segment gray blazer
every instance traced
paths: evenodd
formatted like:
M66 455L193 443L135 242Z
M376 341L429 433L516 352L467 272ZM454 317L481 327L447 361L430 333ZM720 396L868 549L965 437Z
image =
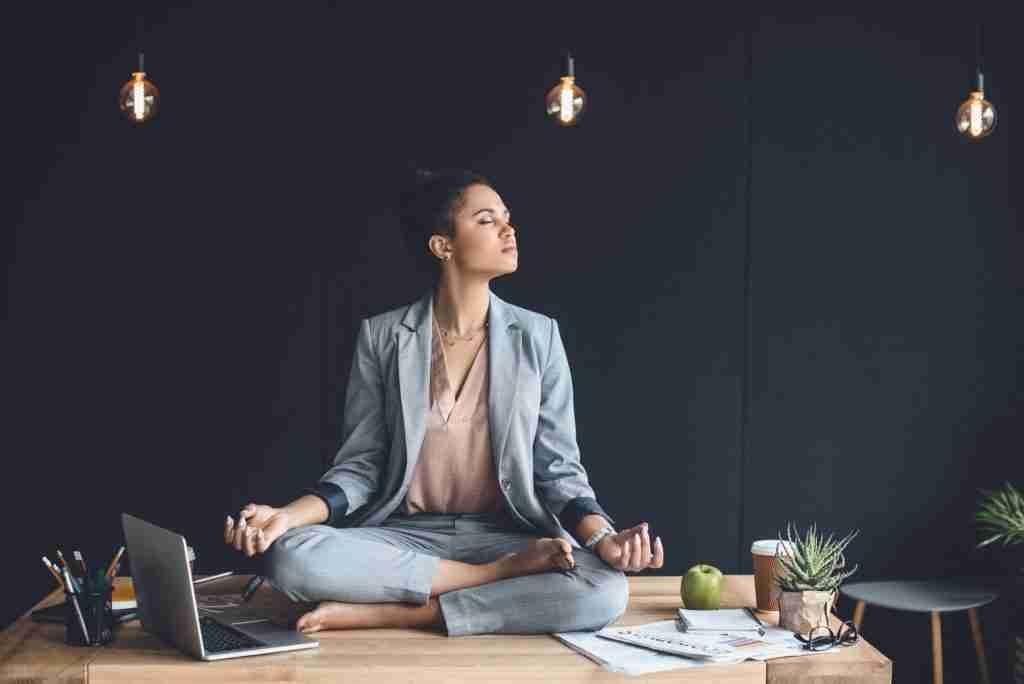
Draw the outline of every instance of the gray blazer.
M561 536L579 549L575 535L577 522L587 513L599 513L614 525L614 520L600 508L581 461L576 438L572 379L558 324L553 318L507 303L491 292L489 308L489 418L495 470L511 512L519 521L550 536ZM410 483L425 434L427 414L430 408L429 381L433 319L433 288L414 303L361 320L345 400L342 443L330 468L308 492L321 496L331 512L327 523L337 527L371 526L381 523L401 504Z

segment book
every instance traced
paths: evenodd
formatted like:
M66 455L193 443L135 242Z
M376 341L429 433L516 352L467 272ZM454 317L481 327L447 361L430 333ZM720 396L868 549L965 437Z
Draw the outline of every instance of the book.
M133 582L131 577L122 577L115 583L112 594L112 610L136 609L137 605L136 596L134 590Z
M706 610L697 610L678 608L677 626L680 632L693 633L754 632L762 635L765 633L764 626L749 608Z

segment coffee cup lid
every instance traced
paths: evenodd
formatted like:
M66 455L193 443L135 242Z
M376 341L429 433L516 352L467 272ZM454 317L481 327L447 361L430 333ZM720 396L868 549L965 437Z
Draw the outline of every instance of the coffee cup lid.
M751 548L751 552L756 555L775 556L779 545L790 551L791 547L788 541L775 539L766 539L754 541Z

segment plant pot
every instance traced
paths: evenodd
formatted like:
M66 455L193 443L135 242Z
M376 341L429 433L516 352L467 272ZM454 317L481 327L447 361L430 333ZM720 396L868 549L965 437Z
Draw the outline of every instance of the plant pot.
M779 627L795 633L807 634L816 627L829 625L828 621L834 605L836 593L827 591L805 591L799 592L779 591L777 597L779 608Z

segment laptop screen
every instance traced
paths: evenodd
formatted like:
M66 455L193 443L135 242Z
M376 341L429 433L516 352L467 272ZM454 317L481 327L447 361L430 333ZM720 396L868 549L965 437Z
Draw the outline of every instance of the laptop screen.
M187 554L187 546L185 537L123 512L122 521L140 621L145 630L198 657L203 657L203 650L196 599Z

